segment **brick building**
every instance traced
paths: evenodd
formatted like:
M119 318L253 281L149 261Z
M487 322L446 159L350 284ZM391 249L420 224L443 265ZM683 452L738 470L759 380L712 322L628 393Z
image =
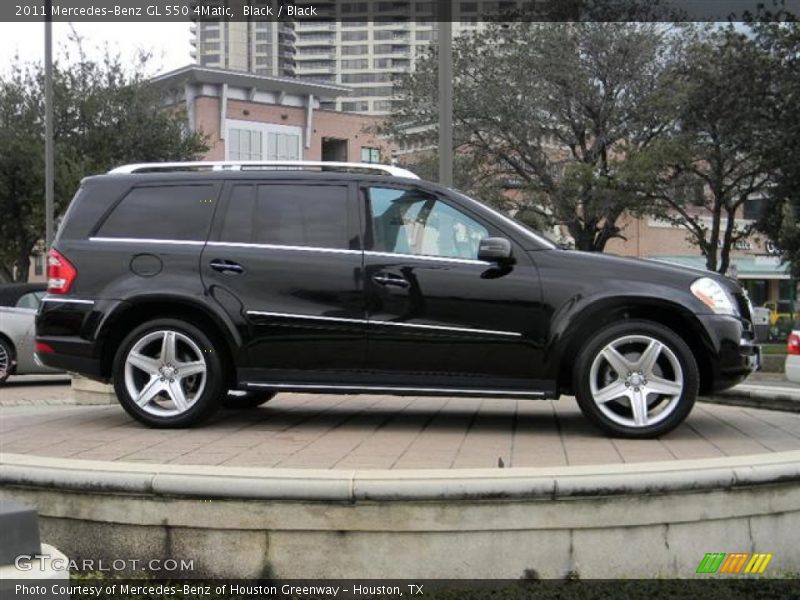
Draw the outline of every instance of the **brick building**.
M160 88L164 105L186 107L188 129L207 134L210 147L205 160L320 160L366 162L387 162L391 159L388 143L379 138L374 129L381 119L377 117L319 109L320 104L349 94L351 90L344 86L190 65L153 78L152 82Z

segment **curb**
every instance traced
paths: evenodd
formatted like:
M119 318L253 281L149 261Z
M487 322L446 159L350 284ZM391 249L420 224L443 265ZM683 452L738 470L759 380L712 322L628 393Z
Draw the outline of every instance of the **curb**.
M800 413L800 394L794 395L779 393L771 393L766 391L734 390L720 392L712 396L706 396L698 397L698 401L715 404L737 406L797 413Z
M469 500L526 498L550 500L564 498L649 494L679 491L719 490L769 484L800 482L800 450L772 454L652 463L633 463L617 465L534 468L441 470L375 470L343 471L312 469L277 469L167 465L143 465L120 462L87 461L7 454L0 458L0 482L3 486L89 490L106 493L144 494L157 496L278 500L335 501L350 504L363 501L464 499Z

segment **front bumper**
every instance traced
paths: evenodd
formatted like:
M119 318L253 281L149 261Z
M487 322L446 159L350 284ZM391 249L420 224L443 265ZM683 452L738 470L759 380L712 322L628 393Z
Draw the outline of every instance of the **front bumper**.
M699 317L709 338L710 350L712 357L710 387L703 392L715 392L727 389L740 383L752 373L761 368L761 348L756 342L752 327L749 323L736 317L721 315L703 315ZM708 377L703 378L709 382Z

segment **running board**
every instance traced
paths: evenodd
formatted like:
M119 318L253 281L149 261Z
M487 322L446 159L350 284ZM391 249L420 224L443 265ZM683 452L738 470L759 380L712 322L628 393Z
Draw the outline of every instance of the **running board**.
M316 393L347 394L376 393L394 395L456 396L467 397L485 397L543 399L554 398L555 394L543 391L527 390L508 390L468 388L423 387L403 386L349 385L327 384L250 382L244 382L240 385L247 389L267 389L276 391Z

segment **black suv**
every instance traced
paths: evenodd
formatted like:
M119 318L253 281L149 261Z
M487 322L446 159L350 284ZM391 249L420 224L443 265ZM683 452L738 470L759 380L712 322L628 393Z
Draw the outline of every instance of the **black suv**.
M688 415L697 396L736 385L759 365L748 300L737 283L716 274L648 261L559 249L535 232L475 200L392 167L358 165L349 169L308 163L250 165L198 163L130 166L84 180L69 208L49 256L49 292L37 317L37 351L44 364L113 383L122 406L137 420L154 427L188 426L211 414L220 404L259 405L279 391L501 397L543 399L574 393L585 415L610 434L650 438L672 429Z

